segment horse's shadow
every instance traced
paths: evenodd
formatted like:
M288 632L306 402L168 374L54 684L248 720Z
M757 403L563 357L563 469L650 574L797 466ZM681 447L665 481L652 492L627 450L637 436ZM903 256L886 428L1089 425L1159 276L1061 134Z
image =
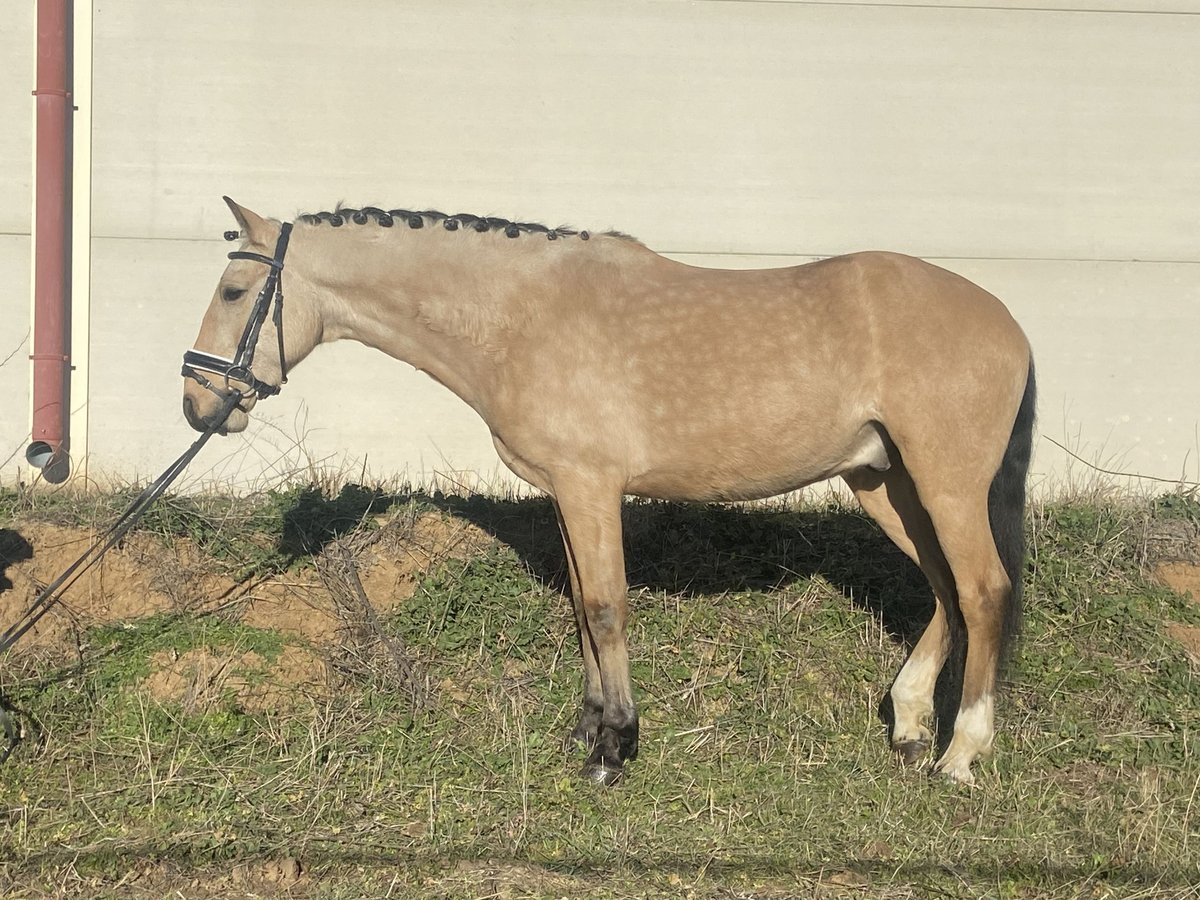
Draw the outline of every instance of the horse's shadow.
M852 606L872 615L895 642L910 651L928 623L934 604L931 588L917 566L858 508L832 503L821 509L793 509L628 501L623 508L624 547L629 585L695 598L727 592L779 589L819 576L842 594ZM565 593L567 589L565 556L553 506L548 498L501 499L417 493L410 497L471 522L514 549L535 576ZM943 669L935 691L935 716L938 746L944 750L951 736L961 692L961 658L955 653ZM885 694L877 710L889 730L893 722L890 697Z
M701 504L627 502L623 510L624 546L629 585L694 598L731 592L778 589L819 576L843 594L851 604L875 616L893 639L911 648L930 618L933 603L929 585L920 571L864 513L832 504L828 509L792 510ZM561 590L566 590L565 557L553 507L548 498L498 499L476 496L465 498L437 493L412 495L417 499L475 524L512 548L536 577Z
M920 570L882 532L867 515L855 507L831 503L822 508L798 509L629 501L623 507L624 549L628 579L632 589L644 588L694 599L731 592L781 589L819 576L844 596L850 605L872 615L895 642L911 650L928 622L934 605L931 590ZM535 577L566 594L568 589L565 556L552 501L544 497L513 499L417 492L397 494L349 485L334 499L325 498L316 489L303 495L286 517L281 549L289 554L312 553L366 516L414 500L470 522L513 549ZM959 688L956 676L962 660L953 660L943 671L935 696L939 743L944 743L955 716ZM891 724L891 702L886 696L878 709L882 720Z
M911 648L932 613L932 594L921 571L859 509L832 503L821 509L799 509L630 501L623 506L624 553L630 586L694 598L739 591L780 589L820 575L852 604L876 617L893 639ZM543 496L512 499L420 492L396 494L349 484L334 498L313 487L294 497L285 514L278 550L289 561L313 553L358 525L364 516L414 501L467 520L513 549L535 577L565 593L567 585L565 556L552 502Z

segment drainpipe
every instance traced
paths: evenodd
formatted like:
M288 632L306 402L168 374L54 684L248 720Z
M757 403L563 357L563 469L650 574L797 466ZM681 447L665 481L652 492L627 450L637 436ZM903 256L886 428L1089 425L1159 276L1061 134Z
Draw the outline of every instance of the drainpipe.
M70 38L66 0L38 0L37 9L36 145L34 264L35 305L33 339L32 441L26 452L27 461L53 483L62 483L69 473L69 380L70 364L68 330L70 188L67 147L70 133L71 98L68 89L68 53Z

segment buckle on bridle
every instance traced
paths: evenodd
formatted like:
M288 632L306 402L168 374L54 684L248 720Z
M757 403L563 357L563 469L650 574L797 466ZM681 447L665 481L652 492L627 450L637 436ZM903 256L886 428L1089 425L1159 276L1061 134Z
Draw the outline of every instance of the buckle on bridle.
M195 381L205 388L223 398L228 396L227 391L243 392L233 387L228 383L233 381L245 384L251 393L261 399L280 393L280 387L259 380L246 365L234 365L231 361L199 351L192 350L185 353L181 374ZM222 377L225 382L225 391L199 373L205 372Z
M231 366L225 374L226 381L238 381L248 385L252 384L257 380L245 366Z

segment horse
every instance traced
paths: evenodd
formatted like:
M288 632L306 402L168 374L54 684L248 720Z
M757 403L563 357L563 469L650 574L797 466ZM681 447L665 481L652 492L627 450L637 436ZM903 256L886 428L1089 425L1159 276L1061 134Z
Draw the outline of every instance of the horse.
M839 475L882 530L925 573L935 598L933 614L891 686L891 745L903 765L918 764L935 745L934 686L948 657L958 660L961 696L949 741L931 771L956 782L973 784L972 763L993 753L997 669L1017 631L1021 610L1025 498L1035 410L1035 372L1028 339L1000 300L956 274L909 256L871 250L786 268L736 271L694 267L667 259L622 232L592 233L472 215L369 207L303 215L293 224L262 217L227 198L242 243L220 277L184 370L183 415L198 430L242 431L258 399L270 395L319 343L349 339L373 347L427 374L466 402L486 422L500 458L518 477L552 498L564 547L582 662L582 702L567 744L583 745L586 778L610 786L637 755L639 730L627 645L628 600L620 515L624 495L673 501L731 501L767 498Z

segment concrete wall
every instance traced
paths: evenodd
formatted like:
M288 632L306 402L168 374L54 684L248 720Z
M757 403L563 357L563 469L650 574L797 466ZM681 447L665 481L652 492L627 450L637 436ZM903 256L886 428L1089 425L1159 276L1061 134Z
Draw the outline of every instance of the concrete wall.
M1005 300L1031 336L1039 362L1042 434L1112 467L1158 476L1197 478L1200 303L1200 109L1200 18L1184 0L1023 2L1020 9L975 2L645 2L549 5L533 2L326 2L165 4L130 0L95 9L89 474L153 475L191 439L179 411L178 359L191 343L228 248L218 238L231 223L221 193L277 218L347 203L450 209L632 232L653 248L696 265L779 266L863 248L894 249L929 258L978 282ZM296 372L284 394L258 406L259 426L206 451L193 478L254 485L311 460L380 474L441 472L465 481L506 482L484 427L459 401L403 365L350 345L324 348ZM4 281L0 359L27 329L29 135L0 129L0 268ZM29 122L32 14L22 9L0 39L6 121ZM28 431L24 360L0 368L0 457ZM1045 439L1037 448L1036 470L1053 484L1070 476L1069 458Z
M23 454L30 435L29 391L30 259L31 186L34 64L33 45L35 4L4 4L0 28L0 480L12 480L17 474L16 461L24 462Z

